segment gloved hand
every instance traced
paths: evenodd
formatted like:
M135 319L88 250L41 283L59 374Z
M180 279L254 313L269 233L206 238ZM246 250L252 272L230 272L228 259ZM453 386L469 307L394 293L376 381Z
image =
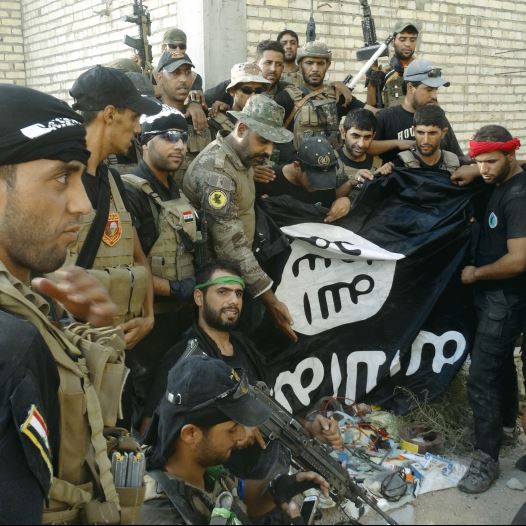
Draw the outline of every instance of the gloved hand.
M372 69L372 68L367 71L366 76L367 81L372 85L376 87L377 86L382 86L384 82L386 74L385 72L380 69Z
M321 489L324 494L328 497L329 486L326 480L318 474L311 472L300 472L292 475L282 474L275 478L269 485L269 491L274 498L275 503L279 507L291 501L293 497L311 488Z
M170 297L182 302L190 302L193 297L193 293L196 281L195 282L195 278L187 278L183 280L170 280Z

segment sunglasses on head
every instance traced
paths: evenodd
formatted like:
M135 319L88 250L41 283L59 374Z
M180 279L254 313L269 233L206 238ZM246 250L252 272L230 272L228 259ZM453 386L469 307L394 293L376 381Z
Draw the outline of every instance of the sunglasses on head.
M170 130L168 131L153 131L147 132L143 135L151 135L159 137L162 139L172 143L176 143L180 141L186 144L188 140L188 132Z
M186 50L187 49L187 45L183 43L170 43L168 44L167 44L169 49L175 50L176 49Z
M266 90L266 89L261 87L255 88L248 86L244 86L240 87L241 92L247 95L257 94L261 94L267 91Z
M433 78L438 78L442 76L442 72L441 68L433 68L427 72L428 77Z

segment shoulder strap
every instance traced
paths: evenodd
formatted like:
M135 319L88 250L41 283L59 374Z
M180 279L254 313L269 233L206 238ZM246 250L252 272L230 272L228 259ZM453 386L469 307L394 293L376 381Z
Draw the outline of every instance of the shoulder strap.
M87 269L92 268L94 262L101 242L102 240L108 219L111 194L109 186L108 178L109 170L104 179L99 182L99 193L95 217L91 225L86 238L77 258L76 265Z
M399 151L398 156L404 163L408 168L418 168L422 167L420 162L416 157L411 150L406 150L401 152L400 153Z
M186 499L186 490L184 482L178 480L170 479L164 471L158 470L148 471L148 475L152 477L166 495L176 510L184 521L186 525L202 524L202 519L198 518L195 513L191 508Z
M158 235L159 233L159 210L156 205L162 208L163 206L163 202L159 195L153 189L148 181L134 174L124 174L120 177L133 187L142 192L148 197L148 201L154 221Z
M448 172L449 171L454 172L460 166L460 162L458 156L455 154L451 152L446 150L442 150L444 164Z
M311 99L316 96L326 88L324 86L317 90L312 92L305 96L300 100L296 102L293 109L283 125L284 128L288 128L288 127L295 117L301 108Z

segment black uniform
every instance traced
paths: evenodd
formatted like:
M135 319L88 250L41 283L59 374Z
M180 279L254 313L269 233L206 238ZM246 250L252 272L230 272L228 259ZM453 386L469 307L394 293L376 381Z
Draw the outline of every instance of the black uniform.
M394 106L380 111L377 115L377 129L375 139L379 141L386 140L415 140L413 125L414 113L409 112L401 106ZM448 121L448 132L442 141L441 148L455 154L460 158L464 156L450 123ZM401 150L393 149L381 155L383 163L393 161Z
M59 442L59 406L57 394L59 385L59 377L55 362L44 340L33 324L0 310L0 524L36 524L42 521L43 503L48 494L54 469L53 456L58 454Z
M526 313L526 273L512 279L477 282L475 289L475 300L478 316L477 332L472 353L469 386L470 399L475 419L476 447L498 460L503 425L514 424L517 413L516 402L503 404L503 401L509 402L510 390L506 384L509 380L515 343L517 338L523 330ZM508 252L507 240L526 237L526 215L524 211L526 203L526 173L522 172L504 184L494 187L481 228L481 235L476 260L477 267L494 263Z
M338 157L345 165L358 170L364 169L368 170L372 170L373 166L374 156L370 154L366 154L365 160L358 162L353 160L346 156L343 150L343 146L337 150Z

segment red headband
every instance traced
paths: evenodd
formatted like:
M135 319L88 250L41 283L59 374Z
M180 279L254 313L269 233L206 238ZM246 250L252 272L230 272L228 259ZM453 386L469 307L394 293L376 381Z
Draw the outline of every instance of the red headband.
M506 142L479 142L473 140L469 141L469 154L471 158L473 158L481 154L495 152L493 151L511 152L517 150L521 145L520 139L516 137Z

